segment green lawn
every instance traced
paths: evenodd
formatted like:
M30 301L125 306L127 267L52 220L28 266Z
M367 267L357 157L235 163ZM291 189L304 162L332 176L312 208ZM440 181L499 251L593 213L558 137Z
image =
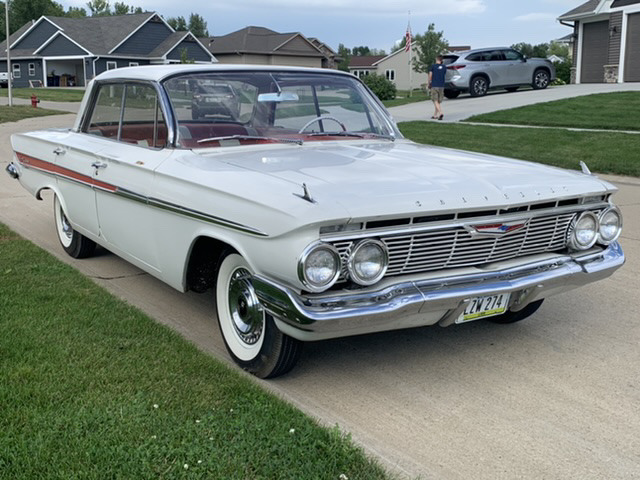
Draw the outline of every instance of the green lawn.
M416 142L517 158L573 169L579 169L579 160L585 161L591 170L595 172L640 176L640 134L577 132L555 129L536 129L449 124L421 121L399 123L400 129L405 136Z
M640 92L614 92L616 93L597 94L565 99L490 113L471 117L466 121L475 122L547 126L556 126L582 128L624 130L640 130Z
M79 102L82 100L84 93L84 89L73 89L57 88L51 87L53 88L12 88L12 97L29 99L34 93L40 100L62 102ZM4 88L0 90L0 96L7 97L8 95L8 88Z
M408 96L408 92L398 92L396 99L382 101L386 108L392 107L399 106L412 103L429 100L431 98L427 92L418 91L414 91L410 97Z
M338 479L342 473L350 479L388 479L384 471L364 455L339 429L324 429L296 409L264 391L253 382L200 351L175 333L119 300L77 272L0 224L0 429L0 478L13 479L197 478L208 479ZM211 328L217 328L212 317Z
M0 106L0 123L15 122L26 118L30 118L42 116L65 114L69 113L55 110L40 108L34 108L30 106L22 105L15 105L11 107L7 106Z

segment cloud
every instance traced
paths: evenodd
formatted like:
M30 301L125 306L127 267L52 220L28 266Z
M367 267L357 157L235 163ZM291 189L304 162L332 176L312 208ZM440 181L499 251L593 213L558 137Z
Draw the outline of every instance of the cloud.
M558 15L550 13L530 13L515 17L514 20L520 22L542 22L555 21Z

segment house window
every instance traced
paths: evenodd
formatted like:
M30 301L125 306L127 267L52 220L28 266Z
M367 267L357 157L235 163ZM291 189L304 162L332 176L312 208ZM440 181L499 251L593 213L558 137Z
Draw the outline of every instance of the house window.
M129 65L130 67L139 66L139 63L137 62L129 62Z
M110 70L118 68L117 66L117 62L115 61L108 61L107 60L106 65L107 70Z
M387 79L387 80L394 81L395 79L395 70L393 69L389 69L385 71L385 75Z
M36 72L35 71L35 63L29 63L28 66L28 72L29 76L35 76Z
M21 65L16 63L15 62L12 66L13 72L13 78L21 78Z

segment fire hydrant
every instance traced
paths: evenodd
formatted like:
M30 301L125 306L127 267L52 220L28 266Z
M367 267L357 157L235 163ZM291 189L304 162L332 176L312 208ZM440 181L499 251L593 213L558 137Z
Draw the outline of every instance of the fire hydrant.
M33 108L37 108L37 105L40 101L35 94L32 94L31 99L31 105Z

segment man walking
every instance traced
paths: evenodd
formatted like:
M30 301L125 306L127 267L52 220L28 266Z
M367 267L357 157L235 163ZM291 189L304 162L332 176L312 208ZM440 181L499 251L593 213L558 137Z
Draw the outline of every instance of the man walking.
M441 54L436 57L436 63L430 67L428 75L428 85L430 90L431 98L435 107L435 114L430 118L434 119L443 120L444 117L441 106L444 96L445 79L447 70L447 67L443 63L443 58Z

